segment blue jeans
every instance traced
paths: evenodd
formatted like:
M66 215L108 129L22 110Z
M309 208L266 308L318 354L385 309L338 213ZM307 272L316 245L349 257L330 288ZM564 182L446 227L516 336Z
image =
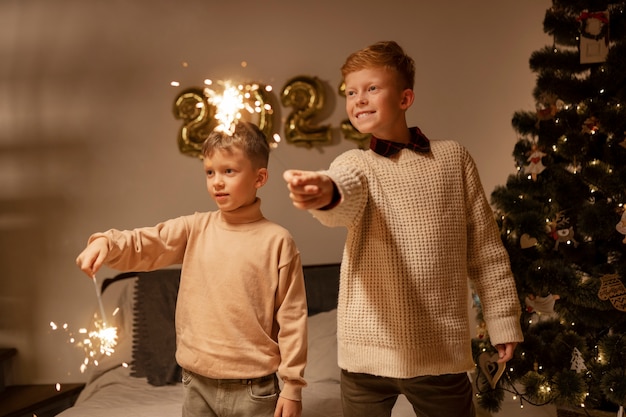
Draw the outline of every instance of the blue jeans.
M252 416L267 417L273 417L280 391L277 376L273 374L265 377L252 379L215 379L204 377L188 371L184 370L182 378L184 391L182 417L248 417Z
M367 374L353 373L342 370L341 381L343 417L387 417L391 416L392 409L399 395L405 395L418 417L475 417L472 386L466 373L435 376L426 376L404 379L381 377Z

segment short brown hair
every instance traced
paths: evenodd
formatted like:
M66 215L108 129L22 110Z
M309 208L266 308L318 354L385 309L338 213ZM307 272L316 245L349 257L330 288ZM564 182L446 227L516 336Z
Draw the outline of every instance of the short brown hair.
M212 131L204 142L202 148L202 157L211 156L216 149L230 150L234 147L239 147L250 160L254 168L267 168L269 159L270 148L265 135L255 124L249 122L239 121L230 132L217 130Z
M395 41L381 41L353 53L349 55L341 69L342 76L345 78L347 74L367 68L380 67L396 70L399 76L400 84L403 89L414 89L415 69L414 60L406 54L402 48Z

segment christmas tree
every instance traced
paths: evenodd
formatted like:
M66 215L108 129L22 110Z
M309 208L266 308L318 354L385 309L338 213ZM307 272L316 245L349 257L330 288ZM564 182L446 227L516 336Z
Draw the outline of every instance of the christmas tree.
M491 200L496 212L505 246L508 250L522 308L522 324L525 340L517 348L515 356L502 371L494 364L482 360L492 349L486 334L474 342L476 358L483 354L477 373L478 402L487 410L498 411L505 392L514 392L522 403L541 405L550 403L573 409L619 411L626 402L626 1L553 1L544 18L544 32L552 36L554 43L534 52L530 59L530 68L538 76L533 94L538 106L531 111L517 111L511 124L520 137L512 152L518 171L492 193Z

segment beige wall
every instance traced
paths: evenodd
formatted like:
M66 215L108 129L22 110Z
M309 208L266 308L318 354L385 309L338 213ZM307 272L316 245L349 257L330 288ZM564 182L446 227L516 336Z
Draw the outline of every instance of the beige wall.
M181 88L199 85L205 79L245 81L252 80L272 85L278 93L287 80L296 75L318 76L333 92L340 83L339 68L348 53L379 40L396 39L417 62L416 101L409 114L410 124L418 124L431 139L456 139L467 147L475 158L488 194L514 170L511 154L516 137L509 123L514 110L535 108L531 93L535 77L527 67L531 52L552 42L542 33L542 20L550 0L513 1L489 0L485 2L380 0L351 1L321 0L314 2L287 0L249 1L185 0L1 0L0 5L0 346L17 346L20 355L13 363L9 383L82 381L85 377L78 371L83 352L67 343L62 333L50 331L49 322L68 323L74 330L87 325L96 300L93 286L73 264L91 231L150 225L167 218L214 208L205 190L200 162L177 152L176 137L180 124L172 115L172 102ZM287 168L322 169L339 153L356 145L341 138L338 128L344 117L343 100L334 93L328 97L324 123L333 125L334 144L312 150L283 143L271 156L269 184L261 191L265 216L290 228L307 264L340 261L344 230L322 228L309 214L292 209L280 174ZM277 129L289 110L277 106ZM170 87L171 80L182 82L179 88ZM98 278L115 273L105 269Z

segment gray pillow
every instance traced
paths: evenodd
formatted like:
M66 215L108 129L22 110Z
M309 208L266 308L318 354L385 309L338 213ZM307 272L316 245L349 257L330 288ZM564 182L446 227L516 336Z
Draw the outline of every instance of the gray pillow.
M176 349L175 316L176 303L180 278L180 269L164 269L155 271L138 273L135 292L133 335L133 361L131 365L131 375L135 377L146 377L150 385L161 386L181 382L181 368L176 362L175 355Z

